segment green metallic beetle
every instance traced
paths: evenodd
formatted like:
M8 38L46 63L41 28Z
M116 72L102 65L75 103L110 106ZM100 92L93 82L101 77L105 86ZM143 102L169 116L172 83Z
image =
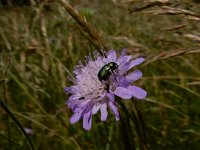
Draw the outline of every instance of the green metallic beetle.
M103 79L104 81L108 80L111 74L113 73L114 75L113 71L118 68L118 64L117 64L114 62L109 62L109 63L103 66L98 73L98 78L102 83Z

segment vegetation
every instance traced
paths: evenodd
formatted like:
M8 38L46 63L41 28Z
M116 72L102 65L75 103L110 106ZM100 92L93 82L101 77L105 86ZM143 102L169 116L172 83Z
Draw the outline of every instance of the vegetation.
M71 1L72 7L71 11L65 6L62 0L56 1L20 1L19 5L11 1L6 3L2 0L0 6L0 98L12 112L25 130L36 149L68 150L88 149L95 150L125 149L129 146L136 149L149 149L156 150L165 149L186 150L190 149L195 150L199 149L200 145L200 61L199 57L200 49L200 16L199 12L200 2L196 1L183 0L179 1L170 0L128 1L113 0L107 1L93 1L75 0ZM107 50L111 49L120 50L127 47L127 52L136 58L142 56L146 58L146 62L140 67L144 76L136 83L148 92L148 97L142 101L135 100L121 101L125 108L134 114L133 111L141 112L144 120L147 142L147 147L142 147L141 141L137 132L137 126L129 120L124 110L120 107L123 118L121 122L116 122L114 116L109 114L107 122L101 122L98 114L94 116L91 131L85 131L82 127L82 121L72 125L68 121L73 112L64 104L68 97L64 92L64 87L73 84L66 78L73 75L73 68L80 60L84 62L85 57L102 46ZM0 149L18 150L30 148L25 138L18 128L13 120L4 109L0 109ZM81 16L84 16L87 20L86 24L80 24ZM78 16L71 16L76 7L79 12ZM89 28L87 31L84 25Z

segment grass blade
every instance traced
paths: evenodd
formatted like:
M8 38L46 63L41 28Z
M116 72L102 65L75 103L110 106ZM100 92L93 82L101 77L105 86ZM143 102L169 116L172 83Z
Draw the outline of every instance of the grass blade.
M13 121L22 133L26 139L29 145L31 150L34 150L34 147L30 139L24 129L20 123L11 111L2 100L0 100L0 104L3 109L8 115L9 116L10 116Z

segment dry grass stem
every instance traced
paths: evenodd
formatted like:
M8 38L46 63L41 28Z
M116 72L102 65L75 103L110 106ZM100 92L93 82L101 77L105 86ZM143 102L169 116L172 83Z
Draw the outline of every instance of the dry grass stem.
M158 0L156 1L150 1L145 3L143 2L138 2L140 3L133 7L129 12L130 13L137 12L135 11L140 11L156 6L164 6L169 5L172 3L168 1L170 0L166 0L160 1L162 0Z
M85 32L82 32L87 39L93 44L102 55L106 55L101 52L102 49L108 49L108 48L104 42L103 41L103 40L96 30L90 25L92 24L89 24L84 16L80 15L80 14L77 9L76 9L69 4L70 3L64 0L60 0L61 5L65 8L68 12L76 21L80 26L80 28Z
M155 61L162 60L174 57L180 56L184 54L187 54L200 53L200 49L187 49L189 50L185 49L187 50L174 50L165 52L165 51L158 54L152 55L154 56L149 56L146 60L145 66L146 65Z
M154 14L159 15L180 15L180 14L188 16L192 16L198 18L200 17L200 16L193 12L185 9L171 7L169 6L161 6L162 9L161 10L157 10Z

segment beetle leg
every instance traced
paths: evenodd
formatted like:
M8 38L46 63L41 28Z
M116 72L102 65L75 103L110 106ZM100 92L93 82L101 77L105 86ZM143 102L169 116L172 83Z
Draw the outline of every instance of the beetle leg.
M109 83L107 81L105 90L109 93Z
M111 70L112 73L116 81L117 82L118 82L115 75L113 71Z

